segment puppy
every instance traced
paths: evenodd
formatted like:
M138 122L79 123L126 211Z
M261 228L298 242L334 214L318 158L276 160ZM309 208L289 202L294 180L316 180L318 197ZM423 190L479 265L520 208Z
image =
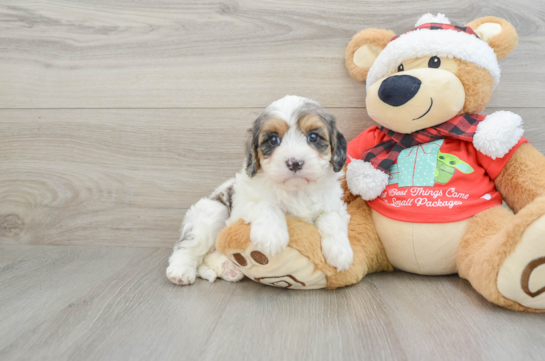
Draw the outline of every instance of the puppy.
M309 99L295 96L286 96L268 106L256 120L249 131L245 162L242 171L216 189L210 197L202 199L189 209L183 222L180 241L176 244L167 269L167 277L176 284L192 284L197 274L211 282L218 276L230 281L239 280L243 275L227 258L213 251L217 234L223 227L241 219L251 224L251 240L260 251L271 256L283 250L288 245L289 237L285 216L293 216L315 225L321 235L322 251L326 261L340 271L347 270L353 262L353 254L348 238L348 224L350 218L342 198L341 178L343 174L342 169L346 161L346 140L336 127L335 118L329 114L316 102Z

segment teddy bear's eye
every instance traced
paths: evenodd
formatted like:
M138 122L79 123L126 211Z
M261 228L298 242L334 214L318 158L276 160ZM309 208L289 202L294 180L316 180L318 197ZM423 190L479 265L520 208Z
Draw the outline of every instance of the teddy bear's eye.
M439 159L443 160L446 158L443 156L439 156Z
M428 66L430 68L439 68L441 64L441 61L439 57L435 56L434 56L429 59Z
M454 161L450 161L449 164L454 165L457 163Z
M399 71L397 72L401 72L404 71L404 67L403 64L401 64L399 65L397 70Z

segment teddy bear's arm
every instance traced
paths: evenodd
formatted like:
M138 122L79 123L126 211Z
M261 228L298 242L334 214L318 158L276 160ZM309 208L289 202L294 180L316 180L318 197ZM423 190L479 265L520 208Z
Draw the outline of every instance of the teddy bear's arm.
M511 208L516 213L539 196L545 194L545 156L528 143L523 143L516 151L507 163L500 174L495 181L496 187L502 195L505 201Z

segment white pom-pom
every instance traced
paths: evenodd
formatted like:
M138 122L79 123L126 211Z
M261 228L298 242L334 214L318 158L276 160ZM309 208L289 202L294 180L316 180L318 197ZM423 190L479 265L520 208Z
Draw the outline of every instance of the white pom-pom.
M477 150L493 159L502 158L508 153L510 149L518 143L523 134L522 123L522 118L518 115L509 111L497 111L488 116L477 126L477 130L473 139L473 144Z
M349 190L354 194L359 195L365 200L369 201L378 197L386 187L388 185L389 175L380 170L376 169L368 162L358 159L353 159L347 167L346 177Z
M429 23L433 23L450 24L450 20L444 15L446 14L438 13L436 17L430 13L427 13L420 17L415 26L416 27L420 26L421 25Z

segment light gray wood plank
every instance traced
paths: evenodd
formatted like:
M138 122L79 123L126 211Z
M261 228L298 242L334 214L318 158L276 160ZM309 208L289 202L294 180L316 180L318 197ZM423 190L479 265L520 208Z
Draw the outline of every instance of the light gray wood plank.
M528 360L541 359L544 351L545 328L537 326L545 320L545 314L537 314L510 312L491 304L474 290L469 283L455 275L446 277L423 276L397 272L393 276L381 274L370 277L370 281L375 284L380 295L385 309L397 331L401 348L405 349L410 359L420 360L425 359L458 360L464 359L501 360Z
M98 0L94 1L54 0L33 1L11 0L0 4L0 108L114 108L263 107L288 93L310 97L330 107L364 107L364 85L350 78L343 61L346 44L355 33L367 27L391 28L399 34L413 27L417 19L426 12L444 12L453 22L461 25L481 16L494 15L506 18L514 24L520 35L520 44L512 55L501 61L503 80L489 106L506 106L542 107L545 96L545 71L541 63L545 55L545 7L542 1L472 0L428 2L424 1L402 1L386 2L363 0L346 2L309 0L292 2L242 0L222 2L163 0Z
M151 248L99 248L6 246L1 248L3 266L0 272L0 309L2 322L0 328L0 359L50 360L99 359L104 360L149 359L174 359L173 351L181 358L184 349L202 349L215 324L215 320L220 314L233 289L227 282L218 283L213 287L177 288L169 282L164 274L167 260L170 250ZM10 264L7 259L14 259Z
M507 311L490 304L474 291L468 283L456 276L442 277L427 277L400 272L369 275L355 286L333 291L293 292L287 291L283 294L264 286L250 295L236 293L215 330L212 345L207 348L204 359L214 360L226 355L236 355L244 359L296 360L311 359L344 360L451 360L472 359L493 360L538 359L544 350L545 332L542 327L545 315L525 314ZM259 348L241 347L239 343L241 339L247 344L258 344Z
M398 330L400 345L411 355L410 359L450 359L454 360L467 359L500 360L536 360L542 358L545 335L545 329L537 325L545 320L545 315L525 313L510 312L493 305L475 291L468 282L455 276L439 277L413 275L397 271L394 278L379 274L372 279L384 301L384 307Z
M114 110L0 110L0 154L0 244L95 245L169 247L177 240L179 225L186 209L240 169L242 162L246 130L262 109ZM340 128L350 140L373 123L362 109L331 108L331 112L337 117ZM539 108L529 109L512 109L525 119L526 135L539 150L545 151L544 123L545 115Z
M340 290L292 291L277 289L245 280L237 284L218 281L213 284L200 280L188 288L169 284L164 274L169 250L152 248L142 249L97 247L0 246L0 360L51 360L219 360L351 360L356 359L375 360L436 359L449 360L472 359L492 360L539 359L545 350L545 315L518 313L493 306L476 293L467 282L456 277L425 277L398 272L370 275L357 285Z
M0 335L0 350L9 350L18 339L43 323L62 310L77 310L82 307L78 300L92 290L99 291L94 297L102 297L101 293L111 286L117 291L125 283L130 279L130 275L123 276L123 270L130 269L134 272L139 273L138 267L145 269L146 265L158 257L158 250L153 248L140 248L124 249L120 248L96 249L78 249L74 248L13 246L0 248L0 310ZM160 252L159 256L165 256L165 252ZM44 330L45 334L52 330Z
M408 358L405 350L399 346L398 335L383 305L384 301L379 295L376 288L366 280L357 286L339 290L329 291L322 290L294 292L246 282L241 285L234 294L211 338L212 341L201 359L216 360L225 355L236 355L242 359L287 360L377 360L403 360ZM241 348L241 343L247 346Z

